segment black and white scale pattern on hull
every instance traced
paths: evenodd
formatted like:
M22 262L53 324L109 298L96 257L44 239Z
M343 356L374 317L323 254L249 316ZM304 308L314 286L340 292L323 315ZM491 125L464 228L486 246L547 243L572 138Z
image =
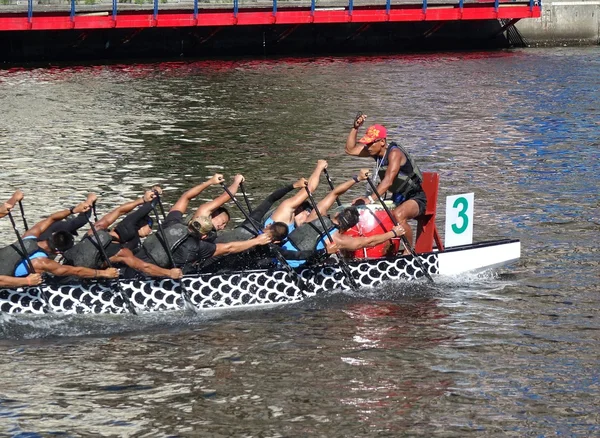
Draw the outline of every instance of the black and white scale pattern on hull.
M297 302L307 297L333 290L351 289L339 265L323 265L300 270L299 273L308 290L300 290L289 274L282 270L241 272L222 274L207 274L185 277L182 284L188 291L195 306L200 309L224 308ZM56 285L43 285L45 295L51 298L47 304L39 288L0 289L0 313L32 313L41 314L51 312L65 314L88 313L128 313L122 297L110 283L84 282L76 284ZM168 279L151 280L120 280L121 289L139 311L156 312L182 309L184 305L179 281ZM376 287L387 281L400 280L414 280L424 276L413 257L400 257L391 259L358 260L347 263L358 285L364 287ZM436 254L429 254L419 257L431 276L438 273L438 258Z

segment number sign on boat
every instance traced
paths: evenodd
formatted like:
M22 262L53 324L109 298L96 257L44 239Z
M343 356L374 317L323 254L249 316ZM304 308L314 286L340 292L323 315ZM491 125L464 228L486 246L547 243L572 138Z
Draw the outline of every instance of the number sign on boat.
M448 247L471 244L473 240L473 227L474 205L474 193L455 195L446 197L446 211L445 234L445 246Z

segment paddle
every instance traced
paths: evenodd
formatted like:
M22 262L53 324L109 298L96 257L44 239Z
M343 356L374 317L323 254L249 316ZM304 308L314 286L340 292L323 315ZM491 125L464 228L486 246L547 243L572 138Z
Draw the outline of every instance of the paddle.
M98 222L97 212L96 207L96 201L94 201L91 206L94 217L94 221L97 222Z
M424 266L422 262L413 249L407 239L405 235L401 235L401 239L404 246L410 253L414 259L421 270L429 281L430 283L434 283L433 279L427 270ZM367 181L374 193L377 197L380 203L392 221L394 225L398 225L398 222L385 203L379 194L373 182L370 177L367 177Z
M27 231L29 230L27 222L25 216L23 205L21 200L18 201L21 213L21 215L25 230Z
M240 188L242 192L245 202L248 208L248 211L251 215L252 211L252 208L250 204L249 200L246 194L243 182L241 183L240 184Z
M348 266L343 259L340 250L336 252L338 262L351 287L355 291L359 289L358 285L353 277L351 272ZM317 215L319 219L323 229L331 243L335 243L334 242L331 235L326 225L310 190L306 182L305 188L313 208Z
M156 198L155 198L157 201L163 217L164 219L165 220L166 220L166 216L164 208L161 200L160 195L156 189L152 190L154 191Z
M96 245L103 259L109 268L113 267L106 252L104 247L103 247L95 226L91 220L90 215L86 214L86 218L96 240ZM111 282L111 286L114 286L115 292L120 295L122 299L126 309L132 314L137 315L137 312L135 308L126 293L124 293L122 289L118 278Z
M36 273L28 253L26 249L22 238L16 227L16 224L13 217L11 212L8 210L8 215L12 225L14 231L17 237L18 242L22 252L22 255L25 259L29 275L30 274ZM45 306L48 311L52 313L52 310L50 304L50 299L45 290L40 286L38 286L38 289L42 298L45 302Z
M282 266L295 282L297 287L304 296L305 294L303 289L308 289L308 287L293 268L289 265L287 261L280 252L278 247L271 243L268 246L271 251ZM252 226L258 236L261 232L255 223L244 210L239 202L227 187L226 187L224 182L221 182L222 187L245 217Z
M160 240L162 245L166 252L170 263L172 268L176 268L176 266L171 248L169 246L164 229L161 222L154 201L151 205L154 213L161 238ZM197 309L194 304L188 291L183 282L183 278L180 281L181 296L182 295L185 305L187 309L197 313ZM157 191L155 192L157 203L161 204L160 197Z
M332 191L334 190L334 186L333 182L330 177L327 169L324 169L323 171L325 175L329 185ZM338 206L342 206L342 203L340 202L339 197L336 197L336 202Z

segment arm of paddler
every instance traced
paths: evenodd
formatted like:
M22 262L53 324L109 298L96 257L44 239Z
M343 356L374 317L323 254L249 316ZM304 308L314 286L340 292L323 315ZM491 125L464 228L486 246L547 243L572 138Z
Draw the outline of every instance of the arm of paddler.
M347 138L345 148L345 152L349 155L363 157L369 157L369 154L362 144L357 143L357 138L358 130L362 125L367 118L366 114L359 113L355 119L352 127Z
M31 261L36 272L47 272L57 276L73 276L81 278L118 278L120 272L115 268L109 268L102 270L97 270L88 268L62 265L48 258L36 258L31 260Z
M301 189L292 197L281 202L270 218L275 222L282 222L289 225L294 221L294 211L308 199L308 195L304 189ZM328 165L327 160L318 160L317 164L308 180L308 187L311 193L315 191L319 185L320 177L324 169L326 169Z
M271 243L271 238L270 233L264 233L252 239L245 241L240 241L225 243L217 243L215 253L214 251L213 257L237 253L243 252L256 246L263 245Z
M0 275L0 287L20 287L35 286L41 284L42 280L41 274L35 273L29 275L25 277L18 277L6 276Z
M183 277L182 270L178 268L168 269L162 268L158 266L144 261L134 256L130 249L122 248L118 253L110 258L111 263L121 263L125 264L131 268L152 277L166 277L174 279L179 279Z
M194 218L197 218L201 216L209 216L217 209L222 206L231 199L228 193L224 191L220 196L213 200L203 204L197 209L194 215ZM236 194L239 188L240 184L245 181L243 175L239 174L234 177L233 183L228 187L230 192L234 195Z
M208 180L190 189L183 194L173 206L169 212L178 211L185 215L190 201L200 194L207 188L212 185L220 184L224 180L222 174L216 174Z
M385 233L367 237L356 237L345 235L338 233L333 234L333 239L339 250L355 251L360 249L373 247L393 238L401 236L405 233L404 229L399 225L393 227L391 231Z
M38 237L54 223L58 221L66 218L72 214L84 213L90 210L95 196L94 194L90 194L87 199L71 209L62 210L53 214L47 218L37 223L26 232L23 235L23 237L32 236Z
M24 198L24 193L20 190L16 190L13 194L10 199L6 201L3 205L0 205L0 218L1 218L7 215L11 211L15 204L19 202Z
M360 181L366 180L369 174L369 169L360 169L360 173L351 179L337 186L324 198L316 205L321 215L326 215L328 211L335 202L337 198L349 190L353 186ZM309 222L318 218L317 212L312 210L306 221Z

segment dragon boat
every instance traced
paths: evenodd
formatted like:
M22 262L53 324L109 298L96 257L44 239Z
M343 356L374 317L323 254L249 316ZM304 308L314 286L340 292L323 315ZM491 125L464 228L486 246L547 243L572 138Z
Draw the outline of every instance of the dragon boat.
M122 279L117 282L83 281L71 284L47 283L34 287L10 289L0 289L0 313L57 313L61 314L151 312L180 310L191 305L198 309L217 309L272 305L298 302L307 298L335 290L347 290L352 289L346 272L340 264L326 262L319 265L297 268L294 273L284 269L257 270L214 274L186 275L182 280L162 279ZM361 288L377 287L387 282L418 280L425 277L424 269L434 278L441 276L452 276L502 267L520 259L520 241L512 238L444 248L435 224L439 175L425 172L422 186L427 194L428 203L425 213L418 218L417 237L415 248L420 263L411 255L387 255L397 250L399 243L393 242L357 252L346 264L356 284ZM392 225L384 209L368 206L361 209L361 219L353 233L364 235L381 232ZM189 299L184 300L184 290Z

